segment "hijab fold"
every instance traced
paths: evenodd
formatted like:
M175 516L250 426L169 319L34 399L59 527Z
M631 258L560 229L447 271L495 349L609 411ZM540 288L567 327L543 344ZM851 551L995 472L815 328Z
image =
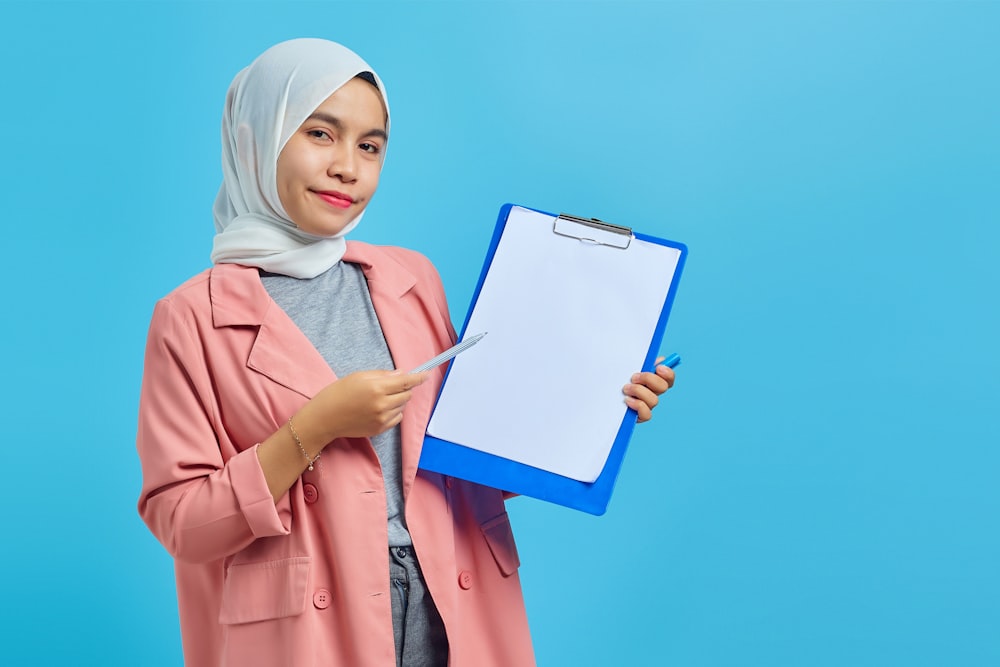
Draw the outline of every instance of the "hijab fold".
M322 39L304 38L279 43L267 50L235 77L228 90L222 124L222 154L223 182L213 208L216 230L211 257L213 263L238 263L297 278L312 278L324 272L340 260L346 249L345 235L360 223L363 211L334 236L317 236L298 229L284 210L277 191L277 158L287 141L316 108L339 88L362 72L370 72L374 77L386 108L386 132L389 132L388 101L381 81L369 65L356 54L342 45Z

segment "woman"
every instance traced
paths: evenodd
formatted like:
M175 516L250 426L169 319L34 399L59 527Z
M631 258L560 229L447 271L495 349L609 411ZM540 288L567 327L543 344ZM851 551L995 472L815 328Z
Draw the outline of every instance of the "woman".
M304 38L275 45L237 75L229 89L223 123L223 183L215 208L217 232L211 268L186 282L156 305L148 337L137 440L144 478L138 511L174 558L185 659L187 667L277 665L436 665L515 666L535 664L518 576L519 563L501 491L417 469L422 438L444 367L418 375L378 369L412 368L451 345L455 339L441 283L431 263L413 251L344 241L375 192L390 131L388 102L380 79L359 56L333 42ZM645 419L674 378L671 370L661 367L626 384L626 401Z

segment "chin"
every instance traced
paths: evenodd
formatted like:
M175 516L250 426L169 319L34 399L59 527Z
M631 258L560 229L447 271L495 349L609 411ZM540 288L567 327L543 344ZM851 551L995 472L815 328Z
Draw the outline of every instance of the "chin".
M319 237L331 237L340 234L357 216L359 212L348 211L332 220L328 217L323 220L314 220L310 221L305 224L296 223L296 226L303 232Z
M332 226L314 227L299 227L300 230L315 237L326 238L334 237L341 233L346 227L346 225L341 225L336 227Z

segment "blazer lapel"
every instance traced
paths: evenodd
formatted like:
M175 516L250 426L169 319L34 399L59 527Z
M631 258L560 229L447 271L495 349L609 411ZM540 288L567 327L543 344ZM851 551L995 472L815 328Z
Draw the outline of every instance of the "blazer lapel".
M373 305L396 368L405 372L421 363L419 340L427 326L426 322L419 319L414 309L405 307L406 296L416 284L416 278L404 267L389 257L379 257L379 264L375 266L368 245L348 242L348 250L342 260L359 264L365 273Z
M213 323L215 327L234 326L258 326L258 333L247 358L247 367L267 377L273 381L310 399L336 379L335 374L313 345L282 309L273 301L265 289L255 268L231 264L220 264L213 268L210 277L210 289L213 311Z
M396 368L406 373L438 352L428 342L432 337L427 319L422 315L422 309L407 302L417 297L410 294L416 284L416 277L391 257L379 254L377 267L373 262L369 247L362 244L348 242L348 250L343 260L360 264L365 272L373 304ZM404 499L408 496L417 472L425 426L437 395L431 381L416 390L405 408L401 424L402 444L402 480Z

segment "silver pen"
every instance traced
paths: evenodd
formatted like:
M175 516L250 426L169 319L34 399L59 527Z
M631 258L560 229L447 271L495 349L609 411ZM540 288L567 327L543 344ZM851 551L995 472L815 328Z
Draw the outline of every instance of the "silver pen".
M410 373L420 373L431 369L452 359L460 353L473 346L485 336L487 332L482 332L464 340L422 364L411 370Z

